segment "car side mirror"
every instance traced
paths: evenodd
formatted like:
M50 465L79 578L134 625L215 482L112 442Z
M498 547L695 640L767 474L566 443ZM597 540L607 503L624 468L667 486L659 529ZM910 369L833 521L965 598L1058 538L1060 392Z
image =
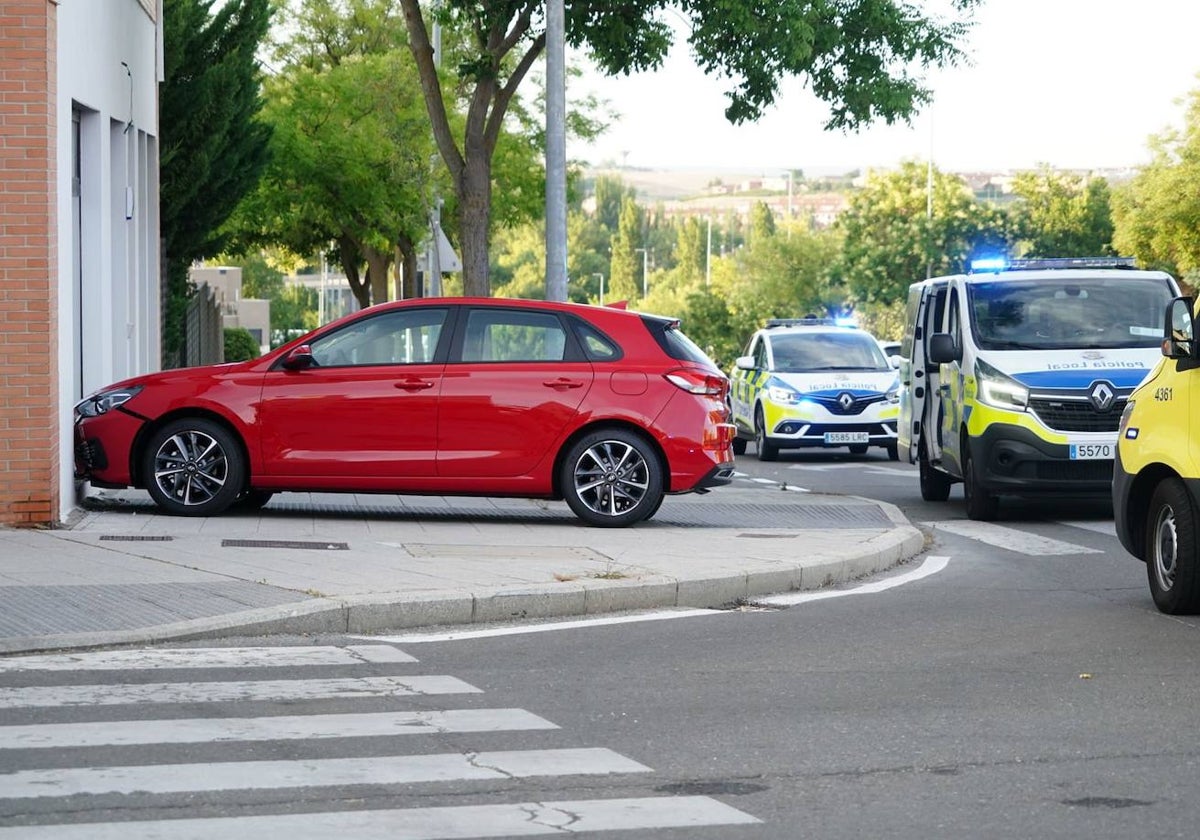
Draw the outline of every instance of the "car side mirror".
M929 361L938 364L961 361L961 356L953 336L948 333L935 333L929 338L928 353Z
M1166 309L1162 353L1166 358L1179 359L1193 358L1197 357L1195 337L1196 330L1193 312L1194 300L1188 296L1173 299Z
M290 370L303 370L315 366L317 364L312 352L311 346L307 344L302 344L295 348L287 355L282 363L283 368Z
M738 357L735 361L735 366L737 369L750 371L755 370L755 357L750 355Z
M887 356L890 367L893 369L899 370L901 366L901 357L893 355L894 356Z

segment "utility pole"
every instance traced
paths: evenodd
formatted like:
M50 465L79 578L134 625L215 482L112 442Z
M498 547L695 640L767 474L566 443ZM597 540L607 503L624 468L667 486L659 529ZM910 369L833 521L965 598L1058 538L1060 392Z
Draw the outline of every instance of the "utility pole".
M546 299L556 301L567 301L567 235L565 126L566 122L565 71L565 19L564 0L547 0L546 7L547 20L546 41L547 72L546 93Z
M599 278L599 304L604 305L604 293L605 289L604 285L605 279L604 274L600 273L594 273L593 276Z
M430 238L427 253L427 274L424 297L436 297L441 295L440 241L441 237L440 217L442 200L435 192L430 213ZM436 17L439 11L440 3L434 2L434 23L432 33L432 43L435 68L440 69L442 52L441 35L441 26ZM436 167L438 158L435 153L432 166Z

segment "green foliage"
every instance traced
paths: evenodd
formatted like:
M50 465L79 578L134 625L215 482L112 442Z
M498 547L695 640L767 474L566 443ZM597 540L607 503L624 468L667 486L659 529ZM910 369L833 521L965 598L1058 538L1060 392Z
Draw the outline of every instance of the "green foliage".
M255 186L267 160L269 128L256 117L261 109L259 68L255 54L268 29L271 11L270 0L229 0L212 13L213 0L164 0L162 25L164 73L159 99L160 155L160 229L165 248L167 293L165 301L164 349L168 356L179 348L183 334L183 318L190 292L187 269L195 260L216 255L224 248L226 236L220 229L242 197Z
M249 331L240 327L225 327L224 332L224 361L229 362L244 361L256 358L260 355L260 347Z
M298 285L286 285L279 294L271 298L270 314L271 326L271 348L278 347L290 340L316 328L318 324L320 302L318 290Z
M1023 256L1036 257L1066 257L1112 255L1113 226L1108 185L1104 178L1084 178L1078 175L1053 171L1046 165L1037 170L1019 173L1014 179L1013 191L1021 200L1012 206L1011 223Z
M1114 244L1120 253L1135 256L1142 265L1170 271L1178 276L1193 277L1200 271L1200 90L1193 90L1189 95L1182 129L1171 129L1151 138L1152 161L1130 182L1113 195Z
M644 214L641 207L628 194L622 201L619 214L618 229L611 241L611 257L609 273L608 300L615 301L624 299L631 300L640 298L644 284L643 271L648 264L648 256L637 252L642 246L642 233Z

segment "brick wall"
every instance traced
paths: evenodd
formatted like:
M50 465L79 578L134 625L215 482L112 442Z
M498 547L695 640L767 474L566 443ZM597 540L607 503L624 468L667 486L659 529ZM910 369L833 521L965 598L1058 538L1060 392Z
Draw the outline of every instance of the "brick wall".
M55 0L5 0L0 6L0 524L31 525L55 522L59 517L59 483L57 312L56 131Z

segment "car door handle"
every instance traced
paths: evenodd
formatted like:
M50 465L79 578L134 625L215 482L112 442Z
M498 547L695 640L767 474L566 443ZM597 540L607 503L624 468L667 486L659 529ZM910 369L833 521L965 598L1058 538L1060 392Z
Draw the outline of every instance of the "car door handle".
M560 378L555 380L551 380L543 382L543 386L562 391L580 388L584 383L581 381L569 380L564 378Z
M427 380L409 379L394 382L394 388L410 391L414 391L425 390L434 387L435 383Z

